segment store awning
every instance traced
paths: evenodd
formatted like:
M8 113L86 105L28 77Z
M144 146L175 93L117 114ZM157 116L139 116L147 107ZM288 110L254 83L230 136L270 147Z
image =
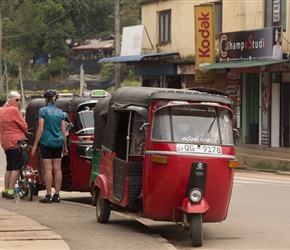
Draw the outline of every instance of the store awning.
M202 71L206 70L215 69L235 68L244 68L249 67L264 66L273 64L284 63L290 62L290 60L286 59L282 59L284 60L260 60L244 61L240 61L236 62L232 61L228 62L223 62L201 66L198 69Z
M180 54L177 52L170 52L166 53L162 53L146 54L131 56L123 56L115 57L103 58L98 61L98 63L121 63L132 62L157 61L157 60L160 61L168 59L168 58L177 57L179 58Z

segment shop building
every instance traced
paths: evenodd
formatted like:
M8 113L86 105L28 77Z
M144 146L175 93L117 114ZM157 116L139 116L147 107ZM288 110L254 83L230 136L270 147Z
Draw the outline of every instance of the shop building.
M290 45L290 11L290 4L287 0L273 1L242 1L238 0L226 1L197 1L142 0L142 24L144 28L140 55L129 55L112 58L103 62L121 62L133 65L135 74L139 74L142 80L142 86L149 86L187 88L201 87L218 89L228 93L235 100L238 124L242 129L243 144L253 144L270 147L290 147L290 63L289 59ZM278 35L280 46L274 47Z

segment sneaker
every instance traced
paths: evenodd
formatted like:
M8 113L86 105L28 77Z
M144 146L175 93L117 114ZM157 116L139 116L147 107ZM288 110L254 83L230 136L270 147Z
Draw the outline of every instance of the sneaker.
M59 203L60 203L60 196L58 194L54 194L52 198L52 202Z
M6 198L7 199L14 199L14 194L11 194L7 193Z
M52 203L52 199L51 196L47 196L46 194L46 196L38 201L41 203Z
M2 198L6 198L8 194L7 192L2 191Z

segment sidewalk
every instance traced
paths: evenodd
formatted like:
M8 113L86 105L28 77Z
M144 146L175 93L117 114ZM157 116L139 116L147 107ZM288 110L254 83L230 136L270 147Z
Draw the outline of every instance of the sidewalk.
M51 249L68 250L70 249L67 243L63 240L61 236L55 233L48 228L29 218L7 210L0 208L0 250L9 249L47 249Z

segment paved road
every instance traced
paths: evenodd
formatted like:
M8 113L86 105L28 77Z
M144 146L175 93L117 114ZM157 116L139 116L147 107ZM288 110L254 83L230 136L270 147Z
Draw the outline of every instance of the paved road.
M36 200L32 202L26 200L21 202L21 207L8 201L1 201L0 206L11 211L15 211L34 219L61 235L71 249L168 249L193 250L188 232L183 232L180 226L173 223L155 222L138 218L143 224L126 216L113 212L108 224L102 225L96 222L95 209L90 204L90 195L79 193L63 193L62 197L67 201L60 204L41 204ZM257 173L237 172L235 179L231 203L227 219L221 223L212 223L204 224L204 243L202 249L290 249L290 221L289 217L290 199L290 177L264 173Z
M15 204L10 200L0 199L0 207L29 217L37 221L42 225L52 229L57 234L61 235L71 249L169 249L192 250L189 234L181 230L181 226L173 223L153 222L139 218L136 220L113 212L108 224L100 224L96 222L95 209L90 204L91 198L89 194L75 192L71 193L62 192L62 197L64 201L59 204L40 204L37 199L33 201L24 200L19 204ZM290 176L282 176L268 173L242 172L236 171L233 192L227 220L221 223L212 223L204 224L204 243L202 249L290 249L290 221L289 217L290 205ZM4 165L0 157L0 189L3 182ZM40 196L45 195L42 190Z
M22 200L20 204L14 204L12 200L1 199L0 207L26 216L53 230L56 233L62 236L63 240L69 245L70 249L131 249L151 249L176 249L159 235L155 234L153 230L133 219L120 214L112 213L109 224L99 224L96 219L95 214L95 209L90 205L86 205L91 199L89 195L79 194L79 198L66 198L66 200L73 201L77 201L82 203L69 202L64 200L59 204L42 204L38 202L38 199L31 202L27 199ZM72 195L68 193L61 196L65 198Z

